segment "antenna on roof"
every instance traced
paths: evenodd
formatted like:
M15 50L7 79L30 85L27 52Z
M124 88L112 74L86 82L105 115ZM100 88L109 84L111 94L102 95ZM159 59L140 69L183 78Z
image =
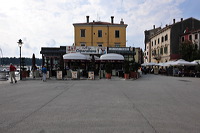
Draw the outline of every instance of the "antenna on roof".
M100 18L97 12L97 22L100 21Z

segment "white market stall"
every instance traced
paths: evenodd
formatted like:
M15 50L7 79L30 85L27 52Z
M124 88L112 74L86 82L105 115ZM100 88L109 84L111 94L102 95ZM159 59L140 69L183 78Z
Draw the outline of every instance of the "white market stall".
M173 66L194 66L198 64L196 63L194 63L193 61L193 63L186 61L182 59L180 59L170 64Z
M85 70L86 68L86 63L84 63L88 60L87 56L84 55L80 53L69 53L64 55L63 54L64 63L65 61L65 66L67 73L67 77L70 78L75 79L79 79L80 77L80 69L81 69Z
M111 62L112 64L112 74L113 76L117 76L117 75L122 77L123 76L123 72L122 68L123 68L124 57L122 55L114 53L109 53L107 54L101 55L100 59L101 63L100 68L100 78L101 76L105 77L102 75L105 75L105 71L103 70L105 70L105 66L106 62Z

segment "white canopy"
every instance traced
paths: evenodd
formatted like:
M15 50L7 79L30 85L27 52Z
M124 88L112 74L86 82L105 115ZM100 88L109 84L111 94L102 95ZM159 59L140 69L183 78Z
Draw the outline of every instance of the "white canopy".
M80 53L70 53L63 55L63 59L68 60L87 60L87 57L84 55Z
M191 61L193 62L189 62L195 65L198 65L198 62L196 61Z
M150 63L146 63L140 64L143 66L153 66L157 64L153 62L148 62Z
M173 65L175 61L170 61L163 63L163 66L168 66Z
M113 53L111 53L107 54L101 55L100 60L119 60L123 61L124 59L124 57L122 55Z
M172 66L193 66L197 65L197 64L186 61L182 59L180 59L172 63Z

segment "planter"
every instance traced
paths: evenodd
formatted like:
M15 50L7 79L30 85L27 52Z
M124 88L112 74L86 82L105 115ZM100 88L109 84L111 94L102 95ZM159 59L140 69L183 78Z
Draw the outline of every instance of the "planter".
M111 73L106 73L106 79L111 79Z
M138 78L138 72L130 72L131 76L130 74L130 77L136 79Z
M129 74L126 74L125 72L124 77L125 79L129 79Z
M22 74L22 78L26 78L28 76L27 71L23 71L21 72Z
M94 71L89 71L88 74L88 79L93 80L94 80Z
M60 80L63 78L62 75L62 71L57 71L57 79L61 79Z

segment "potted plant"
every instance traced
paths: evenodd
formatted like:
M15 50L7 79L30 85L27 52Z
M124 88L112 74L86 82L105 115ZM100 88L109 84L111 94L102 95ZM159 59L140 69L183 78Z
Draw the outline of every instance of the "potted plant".
M95 61L93 59L92 61L89 65L88 78L89 79L94 80L95 78L94 74L95 76Z
M131 65L130 70L131 68L130 77L136 79L138 78L138 72L137 72L139 68L140 65L137 63L133 61L131 61Z
M111 79L112 68L112 64L109 62L107 62L105 66L106 76L107 79Z
M124 64L124 77L125 79L129 79L130 69L129 61L125 61Z

